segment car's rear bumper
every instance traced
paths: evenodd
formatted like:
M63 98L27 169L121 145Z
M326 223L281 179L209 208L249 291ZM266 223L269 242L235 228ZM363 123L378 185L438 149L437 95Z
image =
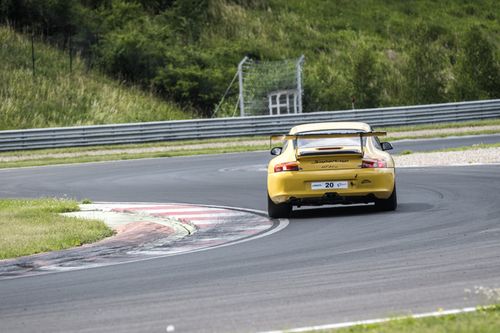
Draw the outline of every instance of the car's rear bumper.
M291 202L296 205L313 205L318 204L341 203L371 202L377 199L385 199L389 198L393 191L395 178L394 168L367 168L365 169L331 170L325 171L299 171L271 173L268 174L268 190L270 198L276 203ZM311 190L311 182L317 182L319 181L348 181L349 187L346 189L322 190Z

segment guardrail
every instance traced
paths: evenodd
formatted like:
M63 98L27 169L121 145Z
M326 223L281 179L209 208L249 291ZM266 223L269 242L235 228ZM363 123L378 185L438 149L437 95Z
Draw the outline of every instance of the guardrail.
M286 115L234 118L203 119L108 125L55 128L0 131L0 151L26 150L33 149L71 147L133 143L139 143L193 139L200 139L274 134L287 132L292 126L303 123L331 121L363 121L375 126L390 126L487 119L500 117L500 99L493 100L400 107L354 110L320 112Z

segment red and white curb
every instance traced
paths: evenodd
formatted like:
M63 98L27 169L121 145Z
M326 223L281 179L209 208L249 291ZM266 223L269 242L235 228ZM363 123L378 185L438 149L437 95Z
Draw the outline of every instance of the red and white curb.
M270 220L264 212L240 208L171 203L103 203L82 205L80 212L71 213L67 215L85 218L102 220L117 232L114 236L92 244L70 249L39 254L14 259L0 260L0 279L14 278L58 272L114 265L201 251L237 244L270 235L283 229L288 225L288 220Z
M338 323L314 326L295 328L291 329L261 332L262 333L296 333L316 331L323 331L328 330L345 328L357 326L383 323L393 321L408 319L412 318L415 319L430 317L437 317L473 312L477 311L477 307L470 307L468 308L457 309L447 310L442 310L434 312L423 313L407 316L387 318L382 318L366 320Z
M204 206L188 204L178 204L170 203L166 204L120 203L101 203L92 205L91 209L97 209L114 213L125 213L146 218L169 219L190 228L190 234L196 233L195 237L187 238L177 242L173 245L169 244L150 247L146 249L139 249L136 253L154 255L163 255L190 252L204 248L213 247L254 236L272 228L275 223L267 217L250 210L229 207L213 206Z

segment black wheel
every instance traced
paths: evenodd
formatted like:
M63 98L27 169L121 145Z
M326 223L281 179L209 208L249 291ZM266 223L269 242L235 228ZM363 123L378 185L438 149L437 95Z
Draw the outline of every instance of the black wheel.
M286 218L290 216L292 209L292 204L288 203L275 204L270 198L268 194L268 213L269 217L274 218Z
M395 185L392 193L390 197L386 199L377 199L375 202L375 206L378 210L383 211L392 211L396 210L397 206L397 197L396 188Z

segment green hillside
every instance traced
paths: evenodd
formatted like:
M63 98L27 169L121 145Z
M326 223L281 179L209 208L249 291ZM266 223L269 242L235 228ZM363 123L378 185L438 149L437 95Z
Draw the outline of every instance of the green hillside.
M37 42L35 46L36 64L36 76L32 76L31 47L31 40L5 27L0 27L0 101L0 130L10 129L48 127L147 121L188 118L190 115L180 110L175 104L162 100L137 88L125 86L94 71L87 71L80 57L73 60L73 72L69 72L69 56L52 47Z
M87 106L79 117L62 114L49 103L43 103L51 116L36 123L12 119L6 127L18 127L63 124L178 118L183 116L172 103L198 116L210 117L236 71L236 64L246 55L258 60L281 60L305 55L304 78L304 111L347 109L351 107L351 97L355 96L357 108L434 103L494 98L500 98L500 11L497 0L423 0L415 1L381 0L87 0L0 0L0 19L20 31L33 31L40 38L67 51L71 41L72 48L83 56L85 67L80 60L79 79L88 80L85 69L93 68L120 82L121 91L125 94L124 86L136 86L147 92L142 98L152 94L166 103L159 112L158 100L150 100L157 107L128 107L125 101L118 112L107 99L99 100L102 106L96 115ZM24 65L9 61L1 66L26 73L26 87L29 81L30 54L25 40L23 50L3 48L2 52ZM231 115L237 99L236 85L230 92L218 116ZM66 74L68 58L60 57L59 65L49 66ZM21 116L28 107L13 102L10 112ZM92 80L119 87L95 74L91 74ZM76 94L65 79L66 94ZM73 103L71 98L52 103ZM88 106L92 98L83 93ZM103 93L104 89L94 88L94 93ZM38 105L36 97L28 101ZM48 64L39 58L38 65ZM42 80L42 69L36 80ZM33 91L34 96L44 95Z

